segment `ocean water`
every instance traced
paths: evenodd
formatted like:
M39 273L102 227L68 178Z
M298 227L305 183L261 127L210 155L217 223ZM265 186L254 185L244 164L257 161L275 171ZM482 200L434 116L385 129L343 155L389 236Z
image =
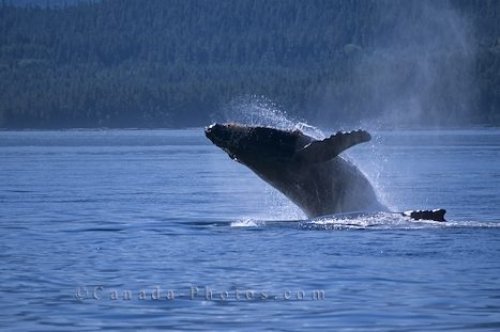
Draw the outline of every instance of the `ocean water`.
M384 201L395 211L418 208L447 208L448 223L414 222L392 215L375 215L349 219L305 220L301 212L261 180L208 142L201 128L184 130L129 130L0 132L0 329L8 331L129 330L257 330L304 331L317 329L347 331L500 331L500 129L375 132L373 142L351 148L347 154L370 178Z

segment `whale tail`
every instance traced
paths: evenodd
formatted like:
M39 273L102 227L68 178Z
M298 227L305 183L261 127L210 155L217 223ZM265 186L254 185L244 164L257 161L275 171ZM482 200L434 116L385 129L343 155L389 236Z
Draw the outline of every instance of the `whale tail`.
M446 211L445 209L436 209L432 210L412 210L403 212L402 215L410 218L416 220L427 220L443 222L446 221L444 218Z

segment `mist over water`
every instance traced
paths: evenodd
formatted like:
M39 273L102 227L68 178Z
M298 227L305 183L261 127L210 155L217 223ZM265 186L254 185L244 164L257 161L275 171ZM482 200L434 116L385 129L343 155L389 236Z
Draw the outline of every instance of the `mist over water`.
M374 13L372 22L366 22L377 31L367 36L353 35L352 42L339 51L345 53L345 62L332 65L345 72L343 80L332 81L318 89L317 98L309 107L313 110L302 118L293 118L287 111L265 96L242 96L235 99L211 119L222 122L239 122L251 125L265 125L286 129L294 129L299 124L309 123L325 131L363 128L373 131L383 128L406 127L429 129L474 123L478 115L473 112L472 102L479 92L475 69L476 56L478 52L474 38L474 27L470 19L460 12L448 1L425 1L378 1L371 4ZM312 130L311 135L320 138L325 136L320 131Z
M343 121L350 123L360 123L367 127L421 126L425 127L463 123L468 119L472 119L469 102L477 92L474 74L474 62L476 51L472 38L473 29L466 17L460 15L448 1L427 1L381 1L372 9L378 13L378 23L383 25L382 31L371 41L357 40L345 47L345 51L350 60L344 82L325 86L324 98L317 115L317 121L332 123Z

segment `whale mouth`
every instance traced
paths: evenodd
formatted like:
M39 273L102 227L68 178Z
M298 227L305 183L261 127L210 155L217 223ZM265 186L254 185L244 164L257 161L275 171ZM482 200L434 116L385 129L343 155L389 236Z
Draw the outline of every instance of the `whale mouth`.
M226 147L231 139L231 134L227 126L215 123L205 128L205 133L206 137L216 145L220 147Z
M217 138L217 133L221 130L217 127L221 126L217 124L213 124L205 128L205 136L211 140Z

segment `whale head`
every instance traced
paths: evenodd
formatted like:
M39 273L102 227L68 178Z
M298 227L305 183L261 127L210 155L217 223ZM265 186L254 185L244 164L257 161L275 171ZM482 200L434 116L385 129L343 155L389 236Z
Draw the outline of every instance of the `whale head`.
M262 126L252 126L233 123L221 124L216 123L205 128L205 135L217 146L225 151L231 158L243 163L250 164L257 160L261 162L269 162L282 160L286 160L292 158L298 147L302 145L302 141L308 141L300 131L283 130L275 128Z

